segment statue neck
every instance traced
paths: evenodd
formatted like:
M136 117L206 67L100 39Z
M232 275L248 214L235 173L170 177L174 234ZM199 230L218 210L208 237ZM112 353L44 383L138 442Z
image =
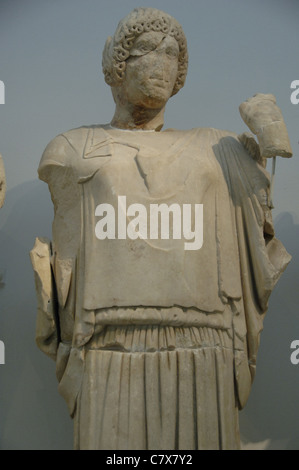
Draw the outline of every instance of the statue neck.
M139 130L150 130L159 131L162 129L164 122L164 118L165 106L160 109L150 109L142 107L130 105L123 106L117 102L115 113L111 123L113 127L124 129Z

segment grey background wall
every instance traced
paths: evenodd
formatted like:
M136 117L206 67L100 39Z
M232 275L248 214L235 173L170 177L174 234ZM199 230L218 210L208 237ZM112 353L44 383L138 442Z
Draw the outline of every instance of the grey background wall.
M58 395L54 363L38 350L34 342L36 307L34 284L29 255L36 236L50 236L53 211L47 186L37 179L37 169L42 152L48 142L60 132L85 124L110 122L114 111L113 100L101 72L101 53L107 36L113 34L119 20L136 6L152 6L167 11L180 21L188 37L190 64L186 85L168 104L165 127L187 128L201 126L232 130L239 133L247 130L239 115L238 104L258 92L274 94L283 113L289 132L294 155L290 160L278 159L275 183L273 215L277 234L294 258L272 295L262 337L256 377L248 404L240 414L242 439L249 448L256 446L271 449L299 449L299 410L298 405L299 367L290 362L290 343L299 337L299 243L299 195L298 176L299 105L291 104L291 81L298 80L299 4L297 0L186 0L135 1L127 0L0 0L0 78L5 84L5 104L0 105L0 152L4 158L8 187L5 204L0 213L0 338L5 344L5 365L0 365L0 449L72 449L72 423L62 398Z

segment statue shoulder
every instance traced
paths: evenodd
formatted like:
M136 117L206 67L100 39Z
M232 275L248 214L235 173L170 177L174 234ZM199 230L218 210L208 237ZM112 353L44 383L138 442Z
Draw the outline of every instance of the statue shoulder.
M253 160L260 164L261 166L265 167L265 159L262 158L259 145L256 140L253 134L249 132L245 132L241 134L226 130L221 130L213 128L203 128L199 129L206 139L210 141L211 145L218 145L225 149L232 149L236 152L241 154L243 159ZM230 152L225 152L229 158Z
M50 172L65 168L72 168L78 160L82 158L86 144L89 135L94 132L94 129L102 129L103 126L90 125L92 126L84 126L72 129L58 135L49 142L44 151L39 165L38 172L40 179L46 181Z
M221 139L227 137L229 137L237 139L238 137L239 136L235 133L227 130L222 130L217 128L211 127L197 127L193 128L188 131L183 131L181 132L186 132L194 134L194 135L197 134L198 138L205 139L206 139L212 143L217 143Z

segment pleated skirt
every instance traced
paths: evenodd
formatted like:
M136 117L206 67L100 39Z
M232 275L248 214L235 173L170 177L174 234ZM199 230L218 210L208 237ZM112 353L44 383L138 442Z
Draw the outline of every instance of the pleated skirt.
M238 410L235 396L232 340L228 332L209 328L187 327L183 328L151 326L107 327L103 333L92 340L86 352L83 379L74 419L75 449L88 450L104 449L109 450L235 450L240 448L238 417Z

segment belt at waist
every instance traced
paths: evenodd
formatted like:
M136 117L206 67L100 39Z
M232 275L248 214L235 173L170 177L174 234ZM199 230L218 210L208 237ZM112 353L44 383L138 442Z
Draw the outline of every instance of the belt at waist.
M206 312L193 308L184 308L179 306L175 306L167 308L163 307L116 307L105 309L100 309L95 311L95 331L102 331L103 327L108 325L112 326L129 325L154 325L179 327L190 326L207 327L226 330L231 328L232 322L232 311L230 305L226 304L221 312Z
M95 335L86 346L86 349L94 349L111 350L125 352L142 352L169 351L179 349L193 349L213 347L227 348L232 349L232 340L231 331L204 327L179 327L151 325L143 326L135 326L108 326L100 333Z

